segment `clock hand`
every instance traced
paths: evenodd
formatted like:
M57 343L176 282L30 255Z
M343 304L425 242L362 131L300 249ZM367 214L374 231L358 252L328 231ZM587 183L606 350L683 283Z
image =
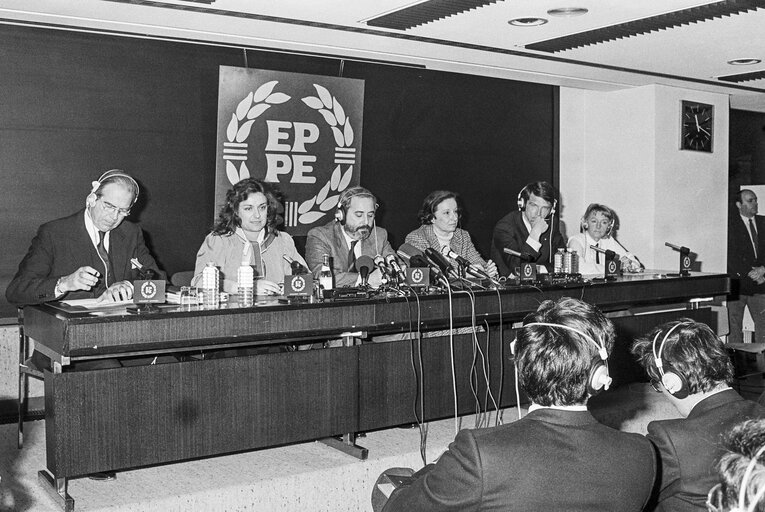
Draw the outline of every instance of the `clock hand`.
M710 132L703 128L699 126L699 130L703 132L708 135L711 135Z
M701 128L699 124L698 117L695 113L694 115L695 123L696 123L696 127L697 131L700 130L701 130Z

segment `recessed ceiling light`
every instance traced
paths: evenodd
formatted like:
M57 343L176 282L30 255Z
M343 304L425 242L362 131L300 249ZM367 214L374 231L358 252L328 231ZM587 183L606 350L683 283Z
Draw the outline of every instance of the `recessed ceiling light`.
M729 60L727 63L731 65L750 65L759 64L761 61L761 59L753 58L739 58L737 59Z
M507 21L510 25L522 27L529 27L540 26L545 24L549 21L547 19L535 17L526 17L522 18L518 18Z
M562 7L548 10L547 14L551 16L567 17L571 17L583 15L588 13L588 9L579 7Z

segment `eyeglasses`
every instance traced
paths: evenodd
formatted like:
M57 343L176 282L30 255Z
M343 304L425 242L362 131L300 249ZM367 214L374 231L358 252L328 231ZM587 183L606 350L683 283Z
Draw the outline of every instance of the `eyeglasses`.
M106 201L99 197L100 200L107 212L118 215L123 216L128 216L132 210L129 208L120 208Z
M718 483L711 488L707 496L706 503L706 507L708 512L723 512L725 509L724 504L724 500L725 496L722 491L722 483Z

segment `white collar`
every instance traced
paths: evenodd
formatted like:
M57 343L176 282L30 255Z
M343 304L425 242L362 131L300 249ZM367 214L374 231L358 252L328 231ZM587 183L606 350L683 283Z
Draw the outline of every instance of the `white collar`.
M756 215L752 217L746 217L740 214L739 214L744 223L748 226L748 225L749 220L753 220L751 221L756 222L755 217L756 219Z
M362 240L358 240L354 238L353 238L348 234L344 228L341 224L340 229L346 242L346 246L347 246L349 250L353 241L357 240L359 243L356 244L357 249L354 250L354 252L360 251L360 242L362 242ZM357 252L357 256L359 255Z
M94 247L98 246L100 236L99 231L95 225L89 213L89 210L86 206L84 214L84 218L85 226L92 243L93 243ZM104 239L104 246L107 252L109 248L110 232L106 231Z
M586 404L580 404L567 406L561 405L545 406L534 403L532 403L528 410L529 413L535 410L544 409L549 409L567 411L577 411L579 412L588 410Z

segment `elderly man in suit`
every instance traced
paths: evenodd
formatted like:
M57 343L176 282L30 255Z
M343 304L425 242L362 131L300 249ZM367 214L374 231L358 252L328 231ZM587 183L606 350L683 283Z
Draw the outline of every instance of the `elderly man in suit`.
M657 446L660 462L660 481L657 488L656 507L652 510L677 512L706 510L705 504L708 492L718 481L714 469L715 461L723 454L722 437L735 425L745 420L765 417L765 407L744 399L727 384L733 379L733 366L722 342L708 326L686 318L666 323L652 330L649 335L635 342L632 351L657 387L682 415L683 419L659 420L648 423L648 438Z
M729 341L733 343L742 343L742 326L744 310L747 305L754 322L756 342L765 342L765 218L758 216L758 200L754 192L748 189L742 189L735 195L735 205L739 214L732 213L729 217L727 270L732 279L733 292L728 304L730 327Z
M337 287L354 286L360 284L360 277L355 268L355 261L363 255L373 258L378 255L385 257L395 254L387 238L387 231L375 225L374 221L377 205L376 197L368 190L362 187L351 187L343 192L339 198L335 218L323 226L312 228L307 235L306 246L306 260L311 271L317 276L326 253L330 257ZM375 289L380 286L382 277L379 269L375 269L368 277L368 284Z
M563 297L556 302L547 301L525 319L517 334L514 351L520 384L532 401L528 414L518 421L492 428L459 431L455 440L435 464L430 464L415 474L415 481L394 491L383 507L384 512L413 511L565 511L640 512L648 501L655 478L656 461L652 445L641 435L621 432L598 423L587 409L588 398L610 384L606 359L614 340L614 326L596 307L575 299ZM379 501L378 487L373 493L373 508Z
M39 229L28 252L20 264L18 271L6 290L6 297L9 302L19 305L43 303L58 299L97 298L107 301L132 299L133 289L131 281L139 277L138 270L151 270L157 275L161 274L154 259L145 245L142 232L138 225L124 221L138 197L139 189L137 182L124 171L115 169L106 172L97 180L92 182L85 208L69 216L43 224Z

